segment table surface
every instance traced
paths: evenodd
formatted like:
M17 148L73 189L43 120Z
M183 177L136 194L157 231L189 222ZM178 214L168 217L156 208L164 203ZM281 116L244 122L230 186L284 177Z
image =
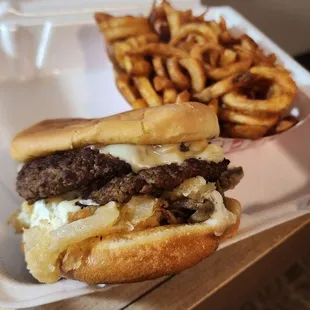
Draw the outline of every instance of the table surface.
M67 300L39 307L43 310L78 309L116 309L138 310L147 309L189 309L197 306L203 304L202 309L221 301L221 291L223 291L236 279L244 273L252 269L254 264L266 257L283 244L289 244L289 240L306 227L309 228L310 216L306 215L268 230L223 249L219 251L195 266L177 275L147 282L117 286L109 289L109 290ZM254 285L256 281L247 280L247 289ZM288 246L294 246L295 242Z

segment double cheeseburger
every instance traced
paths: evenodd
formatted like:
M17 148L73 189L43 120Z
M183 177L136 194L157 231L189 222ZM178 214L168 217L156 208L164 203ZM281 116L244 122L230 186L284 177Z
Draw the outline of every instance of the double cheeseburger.
M238 201L225 197L223 192L234 187L243 176L242 167L229 168L229 160L224 158L222 148L207 141L219 134L218 120L212 110L204 105L193 102L136 110L99 119L67 119L45 120L17 134L13 140L11 148L12 157L22 163L17 178L17 191L24 200L21 207L10 219L17 232L23 232L23 249L28 270L39 282L52 283L62 278L69 278L91 283L119 283L141 281L179 272L197 263L216 250L221 240L231 237L237 231L240 217L240 205Z

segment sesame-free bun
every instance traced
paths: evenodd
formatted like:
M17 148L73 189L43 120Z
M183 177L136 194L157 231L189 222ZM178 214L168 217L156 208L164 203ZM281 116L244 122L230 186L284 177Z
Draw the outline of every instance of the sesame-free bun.
M189 103L171 104L150 108L135 110L103 118L93 119L63 119L45 120L30 127L18 133L14 138L11 145L11 154L14 159L21 162L26 162L38 157L46 156L55 152L68 150L94 144L102 144L106 145L113 144L162 144L177 143L212 138L219 135L219 127L216 114L207 106L196 102L187 102Z
M216 236L213 232L211 227L203 223L196 224L170 225L151 228L136 232L102 238L98 237L90 238L75 245L69 247L63 254L64 255L61 261L61 270L64 277L73 279L89 283L124 283L148 280L168 275L177 273L197 263L214 252L217 248L220 242L234 235L238 228L240 221L240 205L238 201L230 198L226 198L226 204L228 209L232 212L237 215L238 220L235 224L227 228L222 236Z

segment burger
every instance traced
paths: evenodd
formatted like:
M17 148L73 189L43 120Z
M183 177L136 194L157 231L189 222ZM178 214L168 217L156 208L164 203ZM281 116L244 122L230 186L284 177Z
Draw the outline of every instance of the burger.
M10 221L18 232L24 233L22 246L28 270L39 282L52 283L62 278L69 278L90 283L121 283L141 281L177 273L197 263L215 251L221 241L234 235L238 228L240 220L240 206L239 201L225 197L224 192L234 187L244 175L241 167L231 167L224 157L222 148L208 141L219 134L218 120L214 112L205 105L191 102L136 110L98 119L65 119L45 120L17 134L12 141L11 150L12 157L20 163L16 187L18 193L24 201L19 210L12 215Z

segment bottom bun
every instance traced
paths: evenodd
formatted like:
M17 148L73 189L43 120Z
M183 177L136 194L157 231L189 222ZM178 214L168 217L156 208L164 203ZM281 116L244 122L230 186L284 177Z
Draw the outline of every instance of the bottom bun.
M227 208L236 215L238 219L236 223L227 229L223 235L219 237L214 235L210 227L201 223L188 225L175 225L163 226L120 235L114 235L108 238L93 237L79 243L68 248L63 255L61 263L61 270L64 277L73 279L89 283L124 283L141 281L153 279L168 275L177 273L196 264L200 261L214 252L217 248L220 242L234 235L238 228L240 221L240 205L237 200L226 198Z

